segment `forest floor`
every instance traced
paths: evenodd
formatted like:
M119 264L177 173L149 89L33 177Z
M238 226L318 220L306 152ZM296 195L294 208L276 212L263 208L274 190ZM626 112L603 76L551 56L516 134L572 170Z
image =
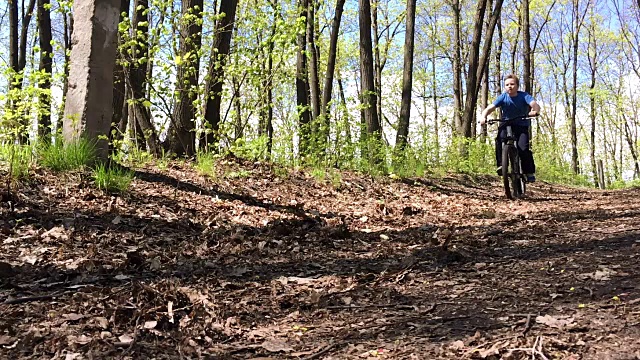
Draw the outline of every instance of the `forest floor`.
M87 173L56 175L39 170L14 193L3 195L0 211L0 359L180 359L184 358L239 359L640 359L640 189L605 191L572 188L541 182L532 185L527 200L505 201L497 176L450 175L440 179L377 179L345 172L322 181L300 171L289 171L264 164L222 159L213 177L202 176L185 163L172 163L163 171L151 166L138 170L129 192L118 197L95 190Z

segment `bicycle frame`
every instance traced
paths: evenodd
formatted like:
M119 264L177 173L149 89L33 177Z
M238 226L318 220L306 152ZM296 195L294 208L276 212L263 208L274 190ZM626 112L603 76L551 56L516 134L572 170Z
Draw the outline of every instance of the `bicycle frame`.
M502 140L503 145L502 150L502 173L505 195L510 199L523 197L526 192L526 188L527 180L525 175L521 170L521 164L519 152L516 144L517 140L515 136L511 125L514 121L524 119L532 119L528 117L520 117L522 118L507 119L503 120L497 119L489 120L488 123L504 123L506 135Z

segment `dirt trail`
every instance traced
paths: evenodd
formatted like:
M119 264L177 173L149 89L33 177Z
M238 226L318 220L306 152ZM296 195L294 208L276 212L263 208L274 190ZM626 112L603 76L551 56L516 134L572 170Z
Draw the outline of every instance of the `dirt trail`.
M497 177L451 176L441 180L377 180L347 173L323 182L302 173L228 160L219 164L214 178L201 176L180 163L162 171L150 168L138 172L130 192L119 198L92 189L85 174L56 176L41 172L0 208L0 358L17 359L146 358L271 359L468 359L640 359L640 266L638 259L640 240L640 190L606 191L575 189L543 183L533 184L528 200L505 201Z

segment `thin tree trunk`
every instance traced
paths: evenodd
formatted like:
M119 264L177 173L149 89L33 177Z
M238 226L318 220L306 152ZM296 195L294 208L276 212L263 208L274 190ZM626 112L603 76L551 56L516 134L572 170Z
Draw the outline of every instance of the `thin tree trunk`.
M453 15L454 36L453 47L454 45L453 56L453 77L454 123L458 134L462 134L463 130L462 121L463 106L462 83L462 57L461 52L462 42L460 25L461 27L461 17L460 0L451 0L450 6L452 7Z
M367 134L370 139L381 140L381 127L376 106L378 97L376 91L374 76L373 52L371 34L371 9L369 0L359 0L360 58L361 84L361 99L365 120L367 127Z
M9 55L9 63L11 70L8 80L9 86L9 92L16 87L14 84L18 75L19 42L18 23L18 0L9 0L9 42L10 42L9 47L10 54ZM16 101L10 95L7 100L6 107L13 112L16 108Z
M586 9L583 14L579 14L579 0L573 0L573 19L575 27L574 27L572 36L573 38L573 52L572 73L571 109L570 128L572 150L571 163L572 170L574 174L579 174L579 169L578 149L577 132L577 75L579 38L579 34L583 23L584 18L586 15Z
M319 60L317 56L318 54L316 50L315 35L315 7L314 0L309 0L307 11L307 18L306 31L308 51L310 55L309 64L309 77L310 101L312 113L312 121L316 121L320 113L320 101ZM315 125L314 134L316 137L319 135L317 127Z
M463 126L461 135L467 138L471 138L471 125L475 120L476 109L479 89L482 75L485 68L488 64L493 35L497 22L500 16L503 0L497 0L490 17L489 24L487 28L488 32L484 36L486 40L483 45L482 52L480 54L480 41L482 37L482 33L484 14L486 10L487 0L479 0L474 23L474 32L469 53L469 72L466 83L466 95L463 119Z
M531 73L532 67L531 40L529 6L529 0L522 0L521 11L521 25L523 36L523 79L524 91L533 94L532 87L532 77Z
M296 74L296 98L299 126L299 153L302 160L308 155L309 149L311 117L309 106L307 67L306 54L307 48L306 37L304 33L299 33L297 37L297 51ZM302 19L303 17L306 25L308 11L307 13L308 0L298 0L298 10Z
M10 38L9 43L10 41L10 66L14 73L13 76L17 75L18 70L19 48L19 34L18 29L19 23L18 0L9 0L9 9L10 27L9 32ZM9 83L10 87L14 85L12 79Z
M396 139L396 146L397 150L402 151L407 146L410 121L411 99L411 94L413 75L414 42L415 28L415 18L416 0L407 0L406 11L406 28L404 50L403 79L402 88L402 95L400 114Z
M328 55L326 72L324 86L322 94L321 113L321 117L323 130L322 139L326 140L329 135L329 102L331 101L334 76L336 64L338 39L341 20L345 2L345 0L337 0L336 3L335 15L332 21L330 39L330 45Z
M638 156L637 151L634 140L632 136L632 132L629 125L629 120L625 114L621 113L624 123L624 136L627 143L633 160L634 168L634 172L633 179L637 179L640 174L640 168Z
M52 67L52 55L53 55L50 9L50 0L38 0L38 11L37 16L39 32L40 59L39 68L44 77L40 82L40 88L43 93L39 98L41 110L38 113L38 131L40 140L50 144L51 138L51 97L49 92L51 87Z
M435 43L432 47L432 59L431 63L432 69L432 86L434 121L434 136L435 158L436 164L440 164L440 152L439 129L439 111L437 89L438 88L437 84L436 59L436 48ZM437 33L437 24L438 23L434 22L433 27L433 31L432 36L435 36ZM425 104L426 107L426 101Z
M13 70L13 77L10 85L10 89L22 89L23 81L23 71L26 65L26 54L28 30L35 5L35 0L30 0L26 10L23 2L22 15L20 30L20 36L18 40L17 36L18 18L17 0L10 0L10 52L11 62L18 66L12 66ZM23 114L17 114L18 126L18 139L21 144L26 144L28 141L29 117ZM12 102L10 107L14 110L20 107L17 103ZM13 59L16 55L13 54L14 50L17 55L17 59ZM17 41L19 42L16 48Z
M179 51L180 63L177 68L176 85L177 98L173 114L174 121L170 124L169 138L171 150L178 156L195 156L195 120L196 110L194 103L198 97L195 88L198 84L199 60L198 52L201 46L202 34L202 20L203 0L182 0L182 16L180 28L180 47ZM215 111L214 106L207 105L209 114L217 113L219 118L220 111ZM205 117L205 121L210 122L211 118ZM207 98L207 103L211 100Z
M58 120L56 126L57 132L60 132L62 128L62 122L64 115L64 105L66 97L68 91L69 63L69 55L71 51L72 45L71 41L70 41L73 29L73 20L72 15L69 11L69 13L62 13L63 24L63 28L64 56L63 71L62 84L63 84L62 91L62 99L58 114Z
M204 119L206 130L200 138L200 147L214 147L219 138L219 129L221 121L221 106L225 66L229 55L235 20L236 12L238 0L221 0L220 5L219 14L226 14L216 22L215 31L216 36L211 49L210 60L205 88L206 100L205 104ZM201 5L203 0L199 0Z
M344 92L344 88L342 82L342 80L338 72L338 80L337 78L338 84L341 104L343 109L342 120L343 118L344 127L345 135L344 133L345 138L345 142L349 145L353 143L353 140L351 132L351 123L349 113L347 106L346 99Z
M273 62L274 40L277 30L277 26L276 15L278 10L277 7L277 0L273 0L272 6L274 13L274 19L271 31L271 39L269 43L267 67L266 71L267 79L266 83L267 99L266 129L267 139L267 156L270 160L272 154L273 138L273 96Z
M598 63L597 52L597 39L594 33L593 25L589 30L588 54L591 80L589 87L590 117L591 122L590 135L590 154L592 171L594 178L594 183L595 187L604 188L604 183L599 183L597 163L595 156L596 141L595 137L596 129L596 97L595 92Z
M111 122L111 128L109 136L109 140L110 152L113 154L116 150L117 143L123 139L123 132L120 131L122 123L126 124L125 116L126 90L126 75L123 63L126 59L124 49L120 49L123 44L122 33L119 31L118 38L118 49L114 72L113 107L113 114ZM125 21L123 14L128 14L130 7L130 0L121 0L120 9L120 15L119 22ZM127 115L128 117L128 111L126 111Z
M378 24L378 4L374 1L374 5L371 9L371 22L373 37L372 39L373 43L373 55L374 77L374 85L377 96L375 105L377 116L380 122L382 122L383 116L382 112L381 93L382 61L380 53L380 35ZM369 0L370 4L371 0Z
M146 61L140 61L140 59L148 59L148 47L149 31L148 0L135 0L135 12L133 22L133 31L135 43L132 47L130 66L130 74L131 96L134 101L131 107L133 117L136 124L142 130L141 135L136 129L135 134L144 139L148 148L149 152L155 156L159 156L160 152L158 137L155 128L152 123L149 102L146 96L147 78L147 66Z
M20 35L20 42L18 64L18 73L25 69L26 63L26 58L27 42L28 32L33 13L35 6L35 0L30 0L28 7L22 15L22 21ZM18 84L21 88L22 83Z

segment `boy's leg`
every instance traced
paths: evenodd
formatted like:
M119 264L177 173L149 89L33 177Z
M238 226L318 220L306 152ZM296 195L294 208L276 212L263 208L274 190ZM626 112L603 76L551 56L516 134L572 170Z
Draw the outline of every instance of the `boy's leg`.
M535 174L535 165L532 153L530 149L528 127L514 127L514 131L518 139L517 144L521 161L522 168L522 172L526 174Z
M496 166L498 167L498 171L499 171L498 175L501 175L500 169L502 164L501 165L502 155L502 148L503 142L502 144L503 139L506 135L506 129L500 128L499 127L497 135L495 139L495 148Z
M507 130L502 128L498 128L498 133L496 136L496 164L497 168L496 172L500 177L502 174L502 140L506 135L507 137Z

